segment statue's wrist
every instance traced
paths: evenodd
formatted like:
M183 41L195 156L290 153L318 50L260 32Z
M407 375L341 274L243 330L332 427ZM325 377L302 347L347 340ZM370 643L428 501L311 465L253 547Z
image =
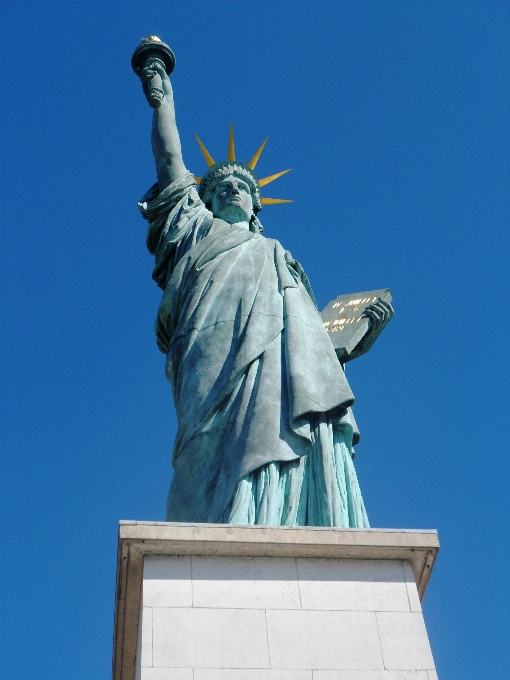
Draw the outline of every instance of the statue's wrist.
M163 92L163 97L159 108L160 112L162 109L165 113L169 111L173 111L174 109L173 102L173 98L171 94L170 95L166 93Z

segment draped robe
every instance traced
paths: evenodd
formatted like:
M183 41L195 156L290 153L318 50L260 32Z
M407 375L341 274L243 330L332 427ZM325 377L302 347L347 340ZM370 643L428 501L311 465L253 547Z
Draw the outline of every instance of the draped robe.
M232 521L232 507L240 504L240 492L245 493L247 480L256 480L257 471L273 469L283 475L303 464L318 444L323 461L318 473L324 483L315 502L333 505L339 500L328 498L328 460L335 458L333 433L342 433L346 471L330 473L347 479L339 481L344 511L326 510L323 520L301 513L302 522L343 526L369 526L350 457L353 434L352 393L316 307L306 273L278 241L215 218L198 197L193 176L186 173L158 194L154 186L139 204L141 212L149 222L148 249L157 257L153 277L164 291L155 326L158 346L167 356L165 372L171 384L179 426L173 450L174 473L167 503L167 521L204 522ZM291 518L270 523L300 523L295 511ZM278 483L284 497L292 494Z

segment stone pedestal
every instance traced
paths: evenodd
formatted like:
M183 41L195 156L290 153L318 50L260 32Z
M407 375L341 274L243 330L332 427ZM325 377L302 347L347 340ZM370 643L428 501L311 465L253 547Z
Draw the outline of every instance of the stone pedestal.
M242 527L226 525L120 522L113 669L113 680L437 680L420 604L440 545L435 531L333 529L327 528Z

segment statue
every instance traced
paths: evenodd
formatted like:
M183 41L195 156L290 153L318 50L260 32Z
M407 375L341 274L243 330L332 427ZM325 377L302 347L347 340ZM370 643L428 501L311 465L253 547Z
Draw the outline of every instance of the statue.
M368 520L353 464L353 446L359 437L351 409L354 397L318 311L308 278L301 266L278 241L265 237L258 216L263 204L286 201L261 198L260 187L285 173L258 180L254 170L265 142L247 165L236 160L232 127L227 161L216 163L198 139L209 167L202 180L192 175L184 166L175 115L173 94L168 72L174 67L146 46L170 50L157 37L142 40L143 54L133 61L153 111L152 142L158 181L138 203L142 214L149 223L147 246L155 258L153 278L164 292L155 324L158 347L166 356L166 375L172 386L179 427L173 451L174 474L168 496L166 521L301 526L368 527ZM366 352L394 313L391 305L380 298L363 312L370 322L369 330L352 354L352 358Z

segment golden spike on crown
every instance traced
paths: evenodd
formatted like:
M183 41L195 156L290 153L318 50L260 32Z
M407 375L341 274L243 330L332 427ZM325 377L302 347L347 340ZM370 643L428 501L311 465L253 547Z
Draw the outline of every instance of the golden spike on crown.
M268 140L268 136L266 138L261 145L253 157L248 164L248 168L249 166L253 171L261 155Z
M209 168L216 164L215 163L214 159L212 157L196 133L195 132L195 136Z
M231 122L230 127L228 149L227 161L236 161L233 126ZM290 169L285 170L263 178L258 181L259 187L263 187L289 172ZM195 134L197 141L208 166L211 167L216 163L196 133ZM263 151L268 140L268 136L263 142L253 157L247 165L253 171ZM286 199L267 198L261 197L261 205L268 205L290 203L294 200ZM200 184L202 177L194 176L196 183Z
M235 161L236 159L235 155L234 136L233 126L231 122L230 127L228 150L227 160L230 161Z
M274 181L283 175L289 172L292 169L288 169L277 173L276 173L270 176L268 176L259 180L259 186L262 187Z

